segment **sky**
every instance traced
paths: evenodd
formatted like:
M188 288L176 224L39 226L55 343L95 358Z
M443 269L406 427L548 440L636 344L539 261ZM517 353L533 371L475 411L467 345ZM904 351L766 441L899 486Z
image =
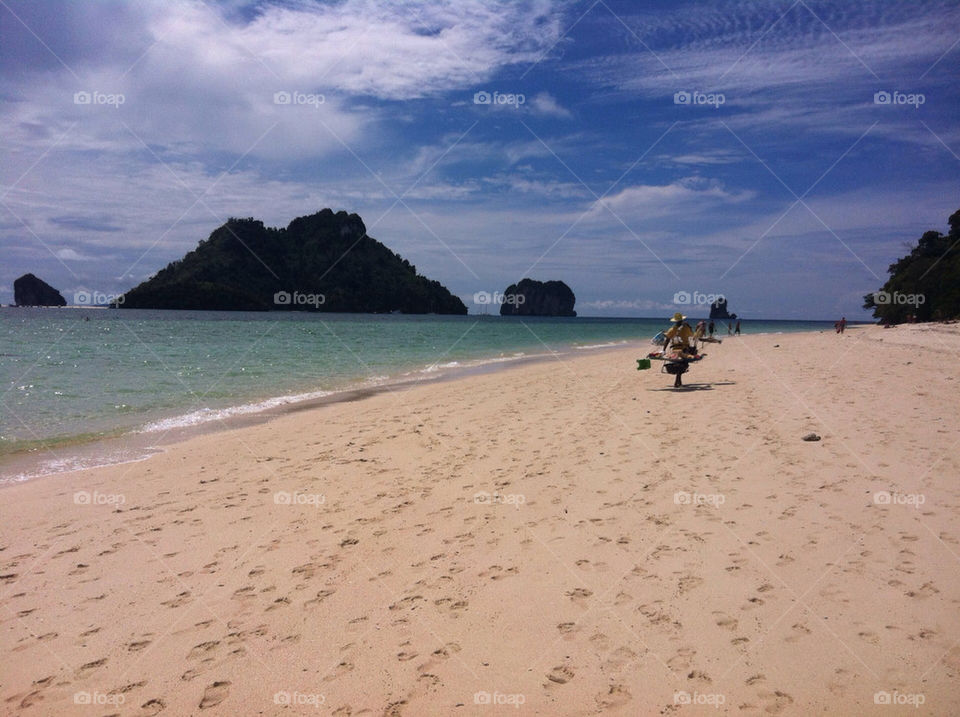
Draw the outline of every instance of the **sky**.
M167 0L75 2L0 0L0 303L13 303L13 279L30 271L58 288L71 304L79 291L109 296L133 287L193 248L230 217L255 217L274 227L327 207L359 214L372 235L462 298L472 313L489 308L474 301L478 292L496 293L523 277L563 280L575 291L580 316L706 315L705 301L721 294L742 318L869 320L862 297L882 286L889 266L927 229L943 231L960 202L960 7L955 2L719 0L708 2L626 0L226 1Z

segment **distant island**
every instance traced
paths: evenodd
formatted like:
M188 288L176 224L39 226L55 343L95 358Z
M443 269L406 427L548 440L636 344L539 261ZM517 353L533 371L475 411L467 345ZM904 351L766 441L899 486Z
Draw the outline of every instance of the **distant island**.
M15 306L52 306L59 307L66 306L67 302L57 290L30 272L14 280L14 296Z
M267 228L260 220L231 218L190 252L125 294L119 308L213 310L301 310L333 312L435 314L467 314L466 305L438 282L417 274L416 267L368 235L359 215L325 209L317 213L295 219L285 228Z
M726 298L720 297L710 307L709 319L713 320L718 319L724 319L735 320L738 316L734 313L729 313L728 311Z
M956 249L960 238L960 209L948 218L949 232L945 236L937 231L926 231L908 254L889 266L890 277L880 289L865 296L863 308L873 309L873 316L888 325L911 321L934 321L960 318L960 252Z
M568 285L561 281L550 281L544 282L525 278L516 284L511 284L504 292L504 299L500 307L500 316L551 316L574 317L578 314L574 311L575 295Z

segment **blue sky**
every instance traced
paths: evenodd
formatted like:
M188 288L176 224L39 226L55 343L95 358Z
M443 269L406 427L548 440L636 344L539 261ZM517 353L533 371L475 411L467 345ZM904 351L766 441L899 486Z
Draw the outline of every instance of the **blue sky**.
M677 310L676 293L727 295L732 310L748 318L866 318L861 297L884 283L887 266L927 229L946 230L946 218L960 206L960 10L954 2L753 1L675 2L434 0L430 2L195 2L184 0L85 3L1 0L0 28L0 303L11 303L13 279L32 271L71 297L78 290L114 293L130 288L188 251L230 216L255 216L276 227L325 207L359 213L371 234L462 297L474 312L473 293L499 291L520 278L563 279L574 289L580 315L659 316Z

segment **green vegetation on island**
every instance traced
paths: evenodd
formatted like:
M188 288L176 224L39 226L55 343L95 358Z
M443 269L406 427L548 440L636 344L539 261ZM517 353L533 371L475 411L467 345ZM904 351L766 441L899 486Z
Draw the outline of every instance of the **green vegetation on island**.
M359 215L325 209L315 214L294 219L286 228L267 228L260 220L231 218L191 251L124 295L120 308L212 310L305 310L333 312L435 314L467 314L465 304L439 283L417 274L416 267L367 234Z
M960 209L949 217L949 232L945 235L937 231L926 231L909 253L891 265L888 270L890 277L880 290L865 296L864 308L873 309L874 317L885 323L901 323L912 319L918 321L933 321L960 318Z
M550 316L573 317L577 315L574 309L576 299L572 290L564 282L555 280L545 282L525 278L516 284L511 284L504 292L504 300L500 307L500 314L504 316Z

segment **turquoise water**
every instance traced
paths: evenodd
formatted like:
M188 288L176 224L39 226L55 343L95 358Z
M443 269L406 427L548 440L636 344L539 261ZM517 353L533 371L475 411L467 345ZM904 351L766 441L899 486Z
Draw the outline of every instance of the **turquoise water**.
M559 352L567 353L637 340L645 342L668 323L662 319L564 318L510 318L494 316L429 316L157 311L2 308L0 312L0 374L3 410L0 419L0 454L23 451L45 444L87 440L130 432L160 432L362 386L430 378L467 367ZM744 333L801 331L833 327L829 322L743 321Z

